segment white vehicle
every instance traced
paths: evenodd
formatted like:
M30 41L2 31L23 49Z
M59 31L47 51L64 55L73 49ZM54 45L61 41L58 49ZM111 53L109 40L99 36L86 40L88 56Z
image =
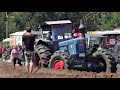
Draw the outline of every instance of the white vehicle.
M103 36L102 34L87 34L85 35L86 39L86 44L88 48L93 46L94 45L98 46L101 45L105 46L107 43L107 36Z

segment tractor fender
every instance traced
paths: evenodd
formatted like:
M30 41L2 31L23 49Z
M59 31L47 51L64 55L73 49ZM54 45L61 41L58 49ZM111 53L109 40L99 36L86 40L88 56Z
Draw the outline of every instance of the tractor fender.
M36 46L41 44L47 46L48 46L47 42L43 41L44 40L41 40L37 41L37 42Z

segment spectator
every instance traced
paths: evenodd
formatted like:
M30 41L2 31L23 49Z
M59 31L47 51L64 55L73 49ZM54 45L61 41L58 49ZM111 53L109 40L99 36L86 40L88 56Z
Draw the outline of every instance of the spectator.
M0 45L0 60L2 60L2 58L3 48L1 44Z
M19 44L17 45L17 49L20 53L22 49L22 46Z
M14 66L16 66L20 65L21 67L22 63L21 65L21 60L19 58L19 52L15 46L14 46L11 52L10 59L12 61Z
M102 49L102 45L99 45L98 49L96 50L101 51Z
M6 53L5 60L9 60L10 58L10 56L12 49L9 45L7 46L6 47Z
M120 44L120 35L117 35L117 44Z
M24 50L25 56L25 63L26 71L32 73L33 71L33 67L34 63L33 63L35 59L35 55L34 48L35 46L33 45L37 44L35 42L35 37L31 32L31 27L27 27L26 30L27 31L23 36L22 38L23 42L23 47L26 49Z

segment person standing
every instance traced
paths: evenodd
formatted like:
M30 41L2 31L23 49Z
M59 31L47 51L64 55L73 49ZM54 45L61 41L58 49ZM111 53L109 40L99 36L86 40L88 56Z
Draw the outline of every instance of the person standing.
M12 61L14 66L21 66L21 64L22 66L21 61L19 57L20 56L19 51L18 51L16 46L13 46L13 48L11 52L10 59L10 61Z
M0 45L0 60L2 60L2 58L3 48L1 44Z
M120 35L117 35L117 44L120 44Z
M31 32L32 28L31 30L31 27L27 27L26 30L27 31L23 36L22 38L24 50L25 56L25 63L26 71L32 73L33 71L33 67L35 58L35 54L34 49L36 43L35 42L35 37Z
M46 40L48 40L52 41L52 32L50 30L46 36Z
M103 49L102 50L102 45L99 45L98 49L96 50L98 51L102 51Z

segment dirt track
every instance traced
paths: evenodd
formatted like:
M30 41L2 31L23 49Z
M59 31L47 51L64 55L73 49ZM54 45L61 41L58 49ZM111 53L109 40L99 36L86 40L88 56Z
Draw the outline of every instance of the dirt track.
M61 70L63 71L59 70L55 70L46 68L42 68L38 69L39 70L35 73L31 74L25 72L25 67L21 66L22 67L17 66L19 67L15 67L10 64L4 62L0 62L0 78L120 78L120 66L116 66L118 67L117 73L113 74L114 73L103 73L87 72L83 71L67 70ZM34 68L34 73L37 69L38 68Z

